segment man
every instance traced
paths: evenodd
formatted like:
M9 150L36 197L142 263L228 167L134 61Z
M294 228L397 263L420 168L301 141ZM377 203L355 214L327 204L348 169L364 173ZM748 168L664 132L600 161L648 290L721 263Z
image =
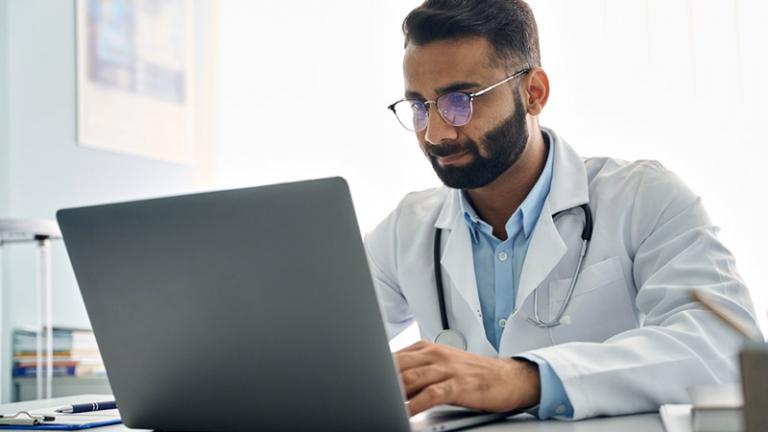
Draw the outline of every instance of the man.
M416 320L424 340L395 354L412 415L441 403L492 411L528 409L542 418L580 419L585 417L657 410L660 404L687 401L686 388L695 384L737 381L735 358L740 339L689 298L690 288L704 289L716 295L719 303L758 332L748 291L736 272L732 256L716 237L716 232L698 198L676 176L654 161L627 162L608 158L582 159L562 138L537 123L549 96L549 80L540 63L537 28L529 7L521 0L428 0L405 18L405 98L390 106L403 126L415 133L421 149L446 187L408 194L399 205L366 239L366 248L390 338Z

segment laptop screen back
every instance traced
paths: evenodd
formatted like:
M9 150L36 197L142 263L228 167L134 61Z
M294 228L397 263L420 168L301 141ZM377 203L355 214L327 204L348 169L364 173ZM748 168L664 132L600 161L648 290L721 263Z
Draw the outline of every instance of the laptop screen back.
M64 210L57 214L66 245L123 419L128 427L170 430L408 430L408 418L373 288L348 188L343 178L328 179Z

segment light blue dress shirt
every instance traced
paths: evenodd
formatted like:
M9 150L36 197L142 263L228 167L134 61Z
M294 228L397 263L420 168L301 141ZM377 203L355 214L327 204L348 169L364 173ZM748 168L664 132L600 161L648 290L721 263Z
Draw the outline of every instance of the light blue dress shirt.
M469 229L472 241L473 255L478 291L483 317L483 322L486 335L491 344L498 350L507 319L515 308L516 295L523 263L529 246L531 236L550 190L553 168L554 150L550 144L546 164L539 178L525 199L505 224L507 239L503 241L493 235L493 227L479 217L463 193L460 202L464 217ZM572 417L573 409L560 379L547 362L537 356L520 356L535 363L539 366L541 386L541 396L538 412L539 418L560 417ZM547 143L553 142L547 133L543 131Z

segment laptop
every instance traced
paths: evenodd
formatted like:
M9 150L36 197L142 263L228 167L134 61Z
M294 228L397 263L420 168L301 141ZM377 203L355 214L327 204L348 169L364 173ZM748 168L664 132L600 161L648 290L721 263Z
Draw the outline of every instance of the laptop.
M413 423L409 419L397 370L391 355L348 188L342 177L61 210L56 215L123 421L127 427L171 431L311 430L390 431L452 430L506 418L510 413L483 413L438 409Z

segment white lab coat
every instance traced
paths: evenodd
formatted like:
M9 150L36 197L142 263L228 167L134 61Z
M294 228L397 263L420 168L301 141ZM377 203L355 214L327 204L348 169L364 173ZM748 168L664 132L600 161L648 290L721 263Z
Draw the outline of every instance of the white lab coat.
M737 354L741 340L729 329L690 299L687 291L695 286L718 294L720 303L759 332L748 291L736 271L732 255L717 238L718 227L713 226L701 202L678 177L654 161L629 162L607 158L582 159L567 143L548 130L554 140L554 164L551 190L532 235L516 295L516 309L509 317L497 352L486 338L477 290L470 235L459 206L458 191L444 187L408 194L391 214L366 237L366 250L390 339L416 320L423 339L432 341L441 329L433 266L433 240L436 226L443 229L441 262L450 327L465 334L470 352L490 356L511 356L529 352L546 360L558 375L573 406L575 419L657 410L661 403L686 403L688 385L738 381ZM594 232L581 274L561 326L540 330L525 320L532 315L534 289L538 292L540 318L551 319L561 305L577 262L584 217L578 205L589 202L594 216ZM553 214L573 207L573 211L553 221Z

